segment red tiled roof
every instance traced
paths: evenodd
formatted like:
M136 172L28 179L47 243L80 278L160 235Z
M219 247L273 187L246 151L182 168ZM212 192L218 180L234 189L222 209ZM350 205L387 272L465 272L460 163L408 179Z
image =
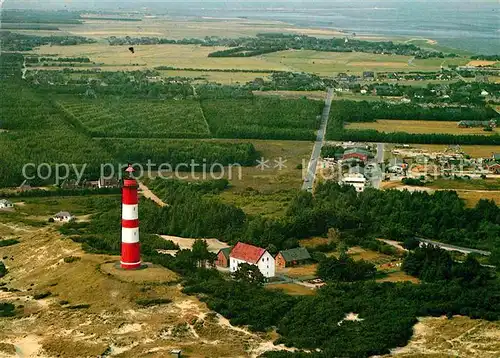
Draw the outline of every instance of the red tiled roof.
M250 263L257 264L259 260L266 250L255 246L239 242L238 242L231 252L230 257L248 262Z

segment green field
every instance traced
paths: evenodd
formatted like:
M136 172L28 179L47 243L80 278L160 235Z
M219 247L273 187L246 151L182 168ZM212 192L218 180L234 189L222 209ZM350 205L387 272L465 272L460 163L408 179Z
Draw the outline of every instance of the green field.
M309 50L288 50L269 54L263 56L267 61L291 68L296 71L310 72L322 75L329 75L340 72L349 72L352 74L359 74L365 71L415 71L419 70L424 71L435 71L440 70L440 66L444 63L448 65L452 64L461 65L466 64L469 60L460 58L443 60L439 58L427 59L416 59L411 62L411 56L377 54L354 52L324 52Z
M125 99L115 100L111 98L100 99L65 98L58 101L62 109L72 116L76 117L93 136L100 137L178 137L184 135L210 136L210 132L198 102L186 100L181 101L167 100L169 101Z

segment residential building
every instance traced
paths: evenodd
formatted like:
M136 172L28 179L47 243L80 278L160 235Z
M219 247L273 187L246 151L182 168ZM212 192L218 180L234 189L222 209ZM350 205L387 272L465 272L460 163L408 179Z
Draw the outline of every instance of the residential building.
M292 249L280 251L275 258L276 266L278 268L284 268L297 265L303 264L308 262L312 259L307 249L302 247Z
M230 254L230 272L233 273L237 271L240 264L245 263L257 266L263 275L263 276L267 278L275 277L275 261L272 255L267 250L251 245L239 242L238 242L232 250Z
M0 199L0 209L8 209L13 208L13 204L9 201L5 199Z
M101 188L116 188L120 187L120 182L118 179L114 178L109 178L111 179L101 177L99 180L98 187Z
M363 74L363 80L368 81L374 81L375 79L375 73L371 71L364 71Z
M221 249L217 254L217 257L215 262L216 266L222 267L226 268L229 267L230 256L231 248L229 247Z
M497 163L489 166L488 165L488 169L491 173L496 174L500 174L500 164Z
M391 158L388 163L386 172L401 174L406 170L407 166L407 164L403 162L404 161L399 158Z
M65 211L61 211L54 215L53 219L55 220L53 221L64 222L69 222L73 220L73 217L69 212Z
M346 160L354 158L366 163L370 154L368 151L360 148L352 148L354 149L349 149L345 151L343 155L342 160Z
M361 174L346 174L342 179L339 184L344 185L349 185L354 186L357 192L363 192L366 186L367 179Z

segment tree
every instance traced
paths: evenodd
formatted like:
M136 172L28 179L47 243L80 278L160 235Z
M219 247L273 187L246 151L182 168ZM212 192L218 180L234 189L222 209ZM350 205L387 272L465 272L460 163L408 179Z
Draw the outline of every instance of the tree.
M233 279L244 282L260 285L264 283L265 279L263 275L257 266L244 263L239 265L238 269L233 275Z
M403 247L409 250L413 250L420 246L420 241L413 237L410 237L406 239L403 244Z
M373 278L376 272L376 269L374 265L364 260L356 261L346 255L342 254L339 258L332 257L321 260L318 265L317 271L317 275L324 280L329 281L343 281L347 282L358 281L366 279Z
M0 261L0 278L1 278L7 274L8 272L8 271L3 262Z
M192 247L192 257L196 262L196 267L202 267L213 266L213 263L216 259L216 255L208 251L208 245L205 240L197 239L194 243Z

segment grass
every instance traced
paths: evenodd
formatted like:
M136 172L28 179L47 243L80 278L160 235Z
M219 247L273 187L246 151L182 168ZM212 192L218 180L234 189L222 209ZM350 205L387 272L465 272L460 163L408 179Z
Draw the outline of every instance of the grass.
M283 292L293 296L315 295L315 289L310 288L294 283L285 283L283 284L279 284L267 285L266 288L272 290L282 290Z
M480 157L487 158L485 157L491 158L493 153L500 153L500 146L473 145L462 145L460 147L462 151L473 158L482 158ZM415 144L411 146L432 152L446 152L444 151L451 146L446 145L424 144Z
M261 153L262 157L269 161L270 168L263 170L256 167L243 167L241 178L235 178L230 181L231 185L230 189L223 192L220 197L224 202L233 204L242 208L247 214L254 215L259 214L270 217L278 217L284 214L292 197L299 191L302 183L302 170L296 167L302 163L306 169L313 146L312 142L296 141L252 140L256 150ZM281 170L275 167L275 161L280 159L286 160L285 165ZM231 142L241 142L236 140L227 140Z
M174 70L160 70L161 77L183 77L199 79L202 82L212 82L229 85L232 84L244 84L258 78L268 79L270 74L267 72L231 72L209 71L196 71Z
M312 277L316 277L317 264L309 264L307 265L303 265L291 267L288 267L279 271L278 273L281 274L285 275L292 278L299 279L304 278L308 279Z
M296 99L305 98L324 101L326 97L326 93L323 91L253 91L253 94L259 96L277 96L284 99Z
M465 200L467 207L471 208L475 206L479 200L483 199L492 200L498 205L500 205L500 191L493 192L481 191L480 192L476 191L458 191L458 195Z
M175 133L192 133L204 135L209 135L210 131L198 102L189 100L177 101L136 100L94 99L87 99L63 97L58 102L69 115L76 117L89 132L96 136L136 136L152 137L157 136L167 137Z
M500 191L500 180L495 178L496 179L473 179L469 180L459 179L452 179L448 180L444 179L439 179L435 180L427 185L429 187L435 189L465 190L480 190L484 191L493 190Z
M480 128L459 128L456 121L432 121L410 120L386 120L380 119L375 122L371 122L349 123L346 127L346 129L355 130L364 130L371 129L386 133L399 132L403 132L415 134L433 134L474 135L492 135L500 133L500 127L491 132L487 132Z
M327 52L322 52L310 50L288 50L269 54L263 56L268 61L289 67L296 71L300 71L316 73L322 75L329 75L340 72L349 72L353 74L360 74L365 71L414 71L418 70L425 71L432 71L439 70L443 59L437 59L413 60L412 65L408 64L412 56L374 54L354 52L345 53ZM464 64L468 61L461 59L451 59L446 61L449 64Z
M104 68L116 70L121 69L136 70L161 66L168 66L181 68L186 67L198 69L236 69L259 70L288 70L287 66L267 61L261 57L237 58L219 58L207 57L210 52L226 49L222 47L204 47L197 45L135 45L135 54L131 54L126 46L109 46L106 42L86 45L68 46L43 46L31 52L39 54L56 54L61 57L87 57L92 61Z

